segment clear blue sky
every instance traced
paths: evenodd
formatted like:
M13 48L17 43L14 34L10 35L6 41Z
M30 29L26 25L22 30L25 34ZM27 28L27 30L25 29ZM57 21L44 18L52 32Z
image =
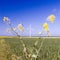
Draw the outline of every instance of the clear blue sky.
M13 34L8 34L6 31L7 28L9 28L9 26L6 26L8 25L4 23L3 18L5 16L9 17L13 25L13 27L17 27L18 24L21 23L24 25L25 29L24 33L22 34L25 35L29 35L29 26L31 23L32 29L32 35L38 35L38 32L43 30L42 24L43 26L43 24L46 20L49 15L54 14L56 17L55 23L53 24L52 24L49 22L48 21L49 25L50 31L53 36L60 36L60 0L0 0L0 35L11 35Z

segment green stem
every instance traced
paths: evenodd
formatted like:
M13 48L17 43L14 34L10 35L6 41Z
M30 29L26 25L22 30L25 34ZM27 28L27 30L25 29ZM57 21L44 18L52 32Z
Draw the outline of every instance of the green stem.
M41 45L37 52L37 53L37 57L39 53L43 45L44 39L43 39L41 43ZM36 56L35 60L37 59L37 58Z

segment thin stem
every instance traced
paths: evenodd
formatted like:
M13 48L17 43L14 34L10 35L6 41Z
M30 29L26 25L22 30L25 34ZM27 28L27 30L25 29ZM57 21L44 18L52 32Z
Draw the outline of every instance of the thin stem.
M10 26L12 31L18 36L20 37L20 35L16 32L13 30L11 23L8 25Z
M44 39L43 39L41 43L41 45L37 52L37 53L37 57L39 53L43 45ZM35 60L37 59L37 58L36 56Z

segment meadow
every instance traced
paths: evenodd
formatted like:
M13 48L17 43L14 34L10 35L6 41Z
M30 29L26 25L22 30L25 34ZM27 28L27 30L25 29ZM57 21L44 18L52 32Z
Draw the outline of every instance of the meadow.
M3 37L1 38L0 39L0 60L20 60L20 59L15 59L11 57L18 57L19 58L20 56L21 59L22 60L26 60L24 56L22 42L21 44L21 39L23 41L27 48L27 49L32 51L32 48L36 47L38 49L40 46L43 39L44 41L42 45L40 52L39 50L39 55L37 59L36 60L60 60L60 38L21 38L23 39L12 37L13 38L9 38L5 37L7 38ZM34 46L34 45L37 40L38 42L37 46ZM35 50L33 50L33 53L35 53ZM31 60L35 60L34 58ZM29 50L29 52L30 52L30 51ZM13 59L11 59L11 58L12 58ZM30 59L29 58L29 60L30 60Z

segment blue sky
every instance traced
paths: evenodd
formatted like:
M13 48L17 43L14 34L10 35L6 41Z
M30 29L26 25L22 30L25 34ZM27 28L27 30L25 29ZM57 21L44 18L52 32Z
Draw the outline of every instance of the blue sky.
M60 36L60 0L1 0L0 3L0 35L14 35L10 33L10 34L6 32L6 29L11 27L7 26L7 25L8 24L4 23L3 18L5 16L9 17L11 22L13 26L13 27L17 27L18 24L22 23L24 25L25 29L24 33L22 34L21 32L17 32L25 36L28 36L29 34L29 27L31 23L32 29L32 37L33 35L36 36L34 35L38 36L38 32L42 31L43 30L43 26L42 26L44 22L46 22L47 21L47 17L52 14L54 14L56 17L54 24L52 24L48 21L50 32L51 32L52 36ZM46 33L45 33L42 35L46 35Z

